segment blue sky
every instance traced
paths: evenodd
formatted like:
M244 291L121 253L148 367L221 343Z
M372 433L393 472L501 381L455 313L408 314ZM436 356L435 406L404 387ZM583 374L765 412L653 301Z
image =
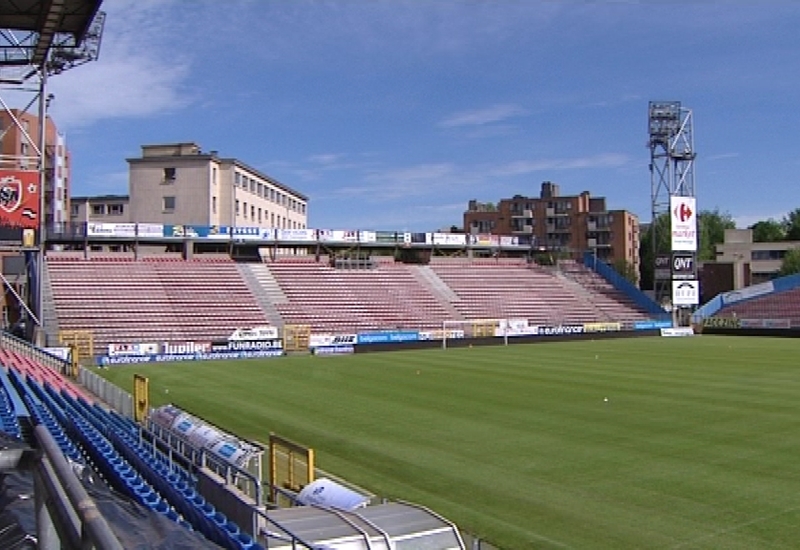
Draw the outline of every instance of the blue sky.
M694 111L698 208L731 212L741 227L800 207L798 137L800 117L800 3L708 2L405 1L105 0L107 19L100 60L52 78L52 117L65 132L73 158L73 194L127 193L127 157L138 156L143 143L194 141L227 157L236 157L310 196L310 226L320 228L429 230L460 223L468 200L493 201L516 194L537 195L544 179L559 183L563 194L606 195L609 209L624 208L650 220L650 182L646 108L649 100L678 100Z

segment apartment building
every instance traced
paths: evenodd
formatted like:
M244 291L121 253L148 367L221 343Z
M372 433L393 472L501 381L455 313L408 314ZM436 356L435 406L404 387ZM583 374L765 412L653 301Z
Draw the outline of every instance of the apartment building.
M49 227L54 223L62 223L69 220L70 182L70 155L67 147L66 136L58 130L53 120L48 116L45 120L45 147L44 154L45 160L44 211L37 214ZM37 171L39 167L39 156L37 151L40 145L41 126L39 116L16 109L0 110L0 169L9 170Z
M71 198L70 205L70 220L77 223L86 222L109 223L127 223L131 221L130 217L129 196L125 195L100 195L98 196L75 196Z
M141 157L127 159L129 166L129 217L127 221L182 225L250 226L292 229L306 229L308 221L308 197L237 159L220 157L217 151L204 152L195 142L171 144L143 145Z
M502 199L497 203L482 203L471 199L464 214L464 230L468 233L489 233L503 235L533 235L536 246L550 250L580 254L587 250L595 253L599 259L611 263L622 259L639 268L639 224L637 215L625 210L608 210L605 197L592 197L588 191L573 196L561 196L559 185L548 181L542 183L539 197L517 196Z

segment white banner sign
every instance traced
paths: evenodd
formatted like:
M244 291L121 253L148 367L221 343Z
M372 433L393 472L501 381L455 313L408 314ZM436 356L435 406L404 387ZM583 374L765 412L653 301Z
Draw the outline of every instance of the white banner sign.
M136 225L136 231L138 236L143 237L162 238L164 235L164 228L162 224L140 223Z
M375 231L359 231L359 242L364 243L373 243L377 241L377 235Z
M671 235L671 250L676 251L697 252L697 230L696 199L693 197L686 197L670 196Z
M132 238L136 236L136 224L130 223L87 223L87 236L92 237L119 237Z
M432 236L432 245L449 245L466 246L466 234L446 233L434 233Z
M316 241L316 231L312 229L276 229L276 240L281 241L311 242Z
M355 345L357 342L357 334L351 334L335 335L329 334L311 334L309 340L309 347L311 348L333 346Z
M699 282L696 280L672 280L672 304L675 306L690 306L699 304Z
M678 327L676 328L664 328L660 329L660 333L662 337L678 337L693 336L694 332L692 327Z
M516 236L500 236L500 246L507 247L520 246L519 242L519 238Z
M238 329L234 331L228 339L230 341L250 341L273 340L279 339L278 330L276 327L268 326L263 326L250 329Z
M140 356L157 354L161 352L161 346L157 343L136 343L132 344L108 344L108 357L123 356Z
M319 240L322 242L358 242L358 231L340 230L318 230L318 231Z

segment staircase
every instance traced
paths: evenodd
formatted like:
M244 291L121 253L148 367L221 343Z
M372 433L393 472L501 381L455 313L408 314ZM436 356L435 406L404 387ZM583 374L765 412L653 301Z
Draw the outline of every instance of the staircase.
M255 297L259 305L272 326L280 327L284 325L283 320L275 307L275 303L287 303L288 300L265 263L237 263L237 267L242 277Z
M460 297L428 266L409 266L410 272L420 285L428 289L438 300L443 306L450 316L452 320L464 320L463 316L455 307L452 303L460 301Z
M58 345L59 323L54 301L49 273L48 265L45 260L41 266L40 275L41 279L39 284L43 285L42 289L41 322L45 331L47 345L54 346Z
M566 288L570 291L580 300L590 304L593 310L596 314L597 321L612 321L614 320L601 308L595 302L594 294L583 285L572 279L561 271L555 270L553 273L562 283Z

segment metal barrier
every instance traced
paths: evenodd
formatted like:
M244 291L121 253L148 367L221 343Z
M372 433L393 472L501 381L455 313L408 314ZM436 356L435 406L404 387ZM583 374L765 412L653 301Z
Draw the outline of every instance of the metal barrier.
M89 369L81 368L78 374L78 382L93 394L121 414L129 418L133 418L134 410L134 403L133 396Z
M48 353L26 341L10 334L6 332L0 332L0 348L7 349L28 357L60 373L67 374L71 367L71 363Z
M57 550L63 548L76 548L104 550L123 550L122 545L74 473L47 429L40 425L33 430L41 450L27 449L7 449L0 452L2 470L17 469L32 470L34 479L34 500L38 546L39 550Z

